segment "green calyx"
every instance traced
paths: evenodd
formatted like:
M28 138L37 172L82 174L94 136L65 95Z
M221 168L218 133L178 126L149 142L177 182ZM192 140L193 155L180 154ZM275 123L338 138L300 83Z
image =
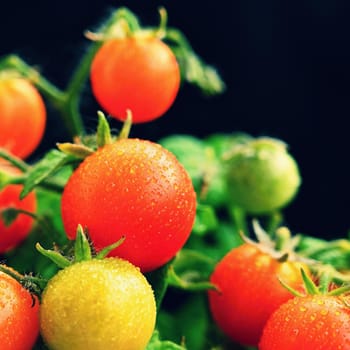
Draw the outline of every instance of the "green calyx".
M86 261L93 259L102 259L106 257L112 250L116 248L124 242L125 238L124 236L122 237L116 242L108 246L96 253L93 249L91 244L87 237L87 233L84 230L81 225L78 225L76 238L74 244L74 251L73 256L69 257L64 256L57 250L49 250L45 249L38 243L36 244L36 248L40 253L54 262L57 266L61 268L65 268L75 263Z
M326 267L320 275L318 284L316 284L310 276L306 273L304 269L301 269L301 273L303 281L303 284L305 288L306 294L304 294L294 289L281 280L279 280L282 285L296 297L304 297L308 295L318 295L337 296L342 297L350 291L350 283L341 286L336 288L332 288L332 277L327 268Z
M159 8L160 22L158 26L153 28L142 28L137 17L128 9L125 7L117 9L111 18L111 22L108 26L104 26L97 32L86 31L85 36L89 39L93 41L104 41L114 39L124 39L130 37L156 37L160 39L164 38L166 34L167 20L167 12L164 7Z
M295 251L297 246L298 246L300 238L298 235L292 236L290 231L287 227L283 226L277 228L273 235L269 234L262 228L257 219L253 219L252 224L253 230L257 241L255 241L247 237L241 232L240 233L242 240L245 242L255 246L261 251L269 255L273 258L280 262L291 261L296 261L301 262L307 264L311 264L315 261L299 256Z
M108 144L110 144L120 139L128 138L132 125L132 114L130 110L127 110L126 120L125 120L121 129L118 135L113 135L111 129L107 119L103 112L99 111L97 112L98 120L97 130L95 134L86 136L82 138L76 138L74 143L67 142L65 143L56 143L59 150L67 155L72 156L78 159L82 160L95 152L99 148L103 147Z
M45 287L47 283L47 280L39 277L34 276L30 274L21 274L13 269L6 266L7 265L0 264L0 272L2 272L8 275L14 279L19 283L32 294L36 295L40 300L41 293L42 291ZM33 297L33 302L34 304L35 300Z

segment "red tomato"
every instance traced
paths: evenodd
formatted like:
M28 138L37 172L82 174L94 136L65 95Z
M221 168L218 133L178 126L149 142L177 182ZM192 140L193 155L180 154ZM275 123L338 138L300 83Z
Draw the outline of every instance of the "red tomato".
M15 247L23 241L29 234L33 225L34 219L28 215L23 213L18 215L14 221L8 226L6 226L0 215L0 253L3 253ZM23 199L21 201L20 196L23 186L21 185L9 185L0 191L0 212L8 208L13 208L23 210L31 213L35 213L37 204L36 200L36 196L34 192L32 192ZM2 163L1 170L4 171L4 170L13 172L16 171L11 169Z
M93 94L102 107L112 116L120 120L125 120L127 108L131 110L134 123L146 122L160 117L171 107L178 93L180 82L180 71L176 58L170 48L156 37L139 37L135 36L121 39L114 39L106 41L99 50L93 60L90 73Z
M28 80L21 78L15 78L11 77L7 78L1 77L0 82L0 147L4 148L13 154L23 159L29 156L38 146L42 139L44 133L46 122L46 109L42 97L34 86Z
M309 295L304 297L296 297L282 305L274 312L264 328L259 347L260 350L313 350L350 349L350 309L341 298L333 296L321 295Z
M31 295L29 291L25 289L22 285L13 278L2 272L0 272L0 342L2 350L31 350L39 334L39 302L36 297Z
M294 296L280 284L278 277L294 289L300 289L303 283L300 271L301 264L289 261L281 263L252 244L245 243L229 252L216 266L210 279L212 283L216 285L219 291L209 291L209 305L213 317L220 329L236 342L246 345L257 346L264 326L270 315L283 303Z
M98 250L119 240L122 236L126 237L124 243L113 251L111 255L124 258L140 268L145 272L155 269L169 261L182 247L188 238L192 228L196 211L196 197L190 177L174 155L158 144L149 141L137 139L123 139L104 147L85 159L71 176L64 190L62 198L62 216L65 229L69 238L75 238L77 226L80 224L87 229L94 246Z

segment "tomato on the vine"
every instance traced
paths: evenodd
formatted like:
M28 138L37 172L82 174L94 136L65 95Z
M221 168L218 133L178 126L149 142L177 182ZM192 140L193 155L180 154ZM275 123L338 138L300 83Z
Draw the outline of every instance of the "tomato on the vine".
M31 350L39 334L39 302L36 296L33 295L12 277L5 273L0 271L0 342L2 350Z
M103 43L93 59L90 76L91 80L92 91L96 99L108 114L120 120L125 120L129 109L132 113L134 123L148 122L161 116L171 107L177 95L180 84L180 69L175 56L169 47L155 36L134 36L111 39Z
M154 329L156 316L156 305L152 288L140 270L127 261L119 258L107 258L103 259L94 259L75 263L59 271L54 277L50 279L42 295L40 311L40 330L44 340L51 350L93 350L116 349L141 350L145 348L152 335Z
M265 326L259 345L259 350L306 350L310 349L317 350L344 349L350 349L350 309L347 300L338 296L322 295L308 295L304 297L296 297L280 306L271 316Z
M67 182L62 197L62 218L67 235L71 239L75 238L78 224L86 228L95 248L99 250L117 241L125 235L125 242L111 252L112 256L119 256L128 260L145 272L158 268L173 258L186 242L192 229L196 212L196 196L191 179L186 171L173 154L158 144L150 141L138 139L122 139L101 148L86 158L74 172Z
M240 207L249 213L256 214L265 214L282 208L292 201L298 192L301 181L298 165L295 160L287 150L286 145L279 140L265 137L261 137L246 142L234 148L227 162L227 175L228 189L230 193L230 199L233 204Z
M217 287L218 291L209 291L209 305L213 318L221 330L234 341L246 345L257 346L264 326L270 315L283 303L294 296L280 283L279 278L293 288L301 290L303 283L300 269L303 265L297 262L289 261L280 262L268 253L263 251L258 247L249 243L245 243L229 251L216 266L210 278L211 282Z
M36 212L37 202L35 192L31 192L24 198L20 200L20 194L24 185L15 184L11 184L0 190L0 253L3 253L19 245L29 234L34 224L34 219L29 215ZM15 219L8 225L6 224L1 215L1 211L12 209L26 212L28 213L19 213ZM0 167L2 171L10 173L16 171L3 164Z
M0 147L4 148L14 155L23 159L29 156L38 146L43 138L46 122L46 108L43 100L37 89L27 80L23 78L13 77L11 75L7 76L6 72L0 75L0 132L1 136L0 141Z

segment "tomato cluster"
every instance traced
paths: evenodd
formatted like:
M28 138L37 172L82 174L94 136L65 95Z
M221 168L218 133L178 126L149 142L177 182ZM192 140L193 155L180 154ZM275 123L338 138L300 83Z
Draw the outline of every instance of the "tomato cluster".
M229 349L248 346L263 350L286 349L350 349L348 284L350 265L350 243L346 240L328 242L307 236L293 237L283 223L283 210L297 196L301 183L301 175L297 163L283 141L268 137L256 137L243 133L214 133L201 139L192 135L173 134L156 141L129 136L132 124L152 122L166 114L173 105L183 82L187 80L209 93L221 92L224 85L215 70L200 60L180 31L166 27L164 13L157 28L142 28L134 14L123 8L116 11L98 33L89 33L91 47L64 90L55 87L21 59L11 56L0 61L0 258L5 264L0 264L0 348L6 350L55 349L186 350ZM46 103L52 103L71 134L72 141L59 143L35 161L28 160L38 148L46 129ZM87 134L77 107L85 82L91 87L92 97L111 118L98 111L96 133ZM257 242L248 238L251 231L257 235ZM53 246L52 250L43 248L41 244Z

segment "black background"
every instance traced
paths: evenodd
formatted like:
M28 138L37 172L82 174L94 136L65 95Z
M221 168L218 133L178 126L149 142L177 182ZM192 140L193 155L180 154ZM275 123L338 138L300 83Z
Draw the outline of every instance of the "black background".
M43 74L62 88L88 44L83 35L84 30L95 28L107 15L112 8L126 6L136 14L144 25L156 25L159 19L157 9L161 4L168 10L169 25L177 27L187 36L196 52L207 62L215 66L227 84L226 93L213 98L205 98L193 86L186 85L182 88L174 105L164 117L146 125L132 127L132 135L156 140L161 137L173 133L188 133L202 137L217 131L245 131L255 136L266 135L283 139L300 166L303 182L297 198L285 211L287 224L295 231L326 237L344 237L349 229L349 158L348 124L350 89L350 14L348 1L324 0L286 1L259 0L175 1L67 1L18 1L2 2L0 9L0 55L15 53L24 58L28 63L37 65ZM56 141L65 141L67 136L57 116L50 110L49 126L42 145L33 157L38 157L47 147L54 147ZM85 123L91 130L95 125L97 108L87 85L82 106Z

